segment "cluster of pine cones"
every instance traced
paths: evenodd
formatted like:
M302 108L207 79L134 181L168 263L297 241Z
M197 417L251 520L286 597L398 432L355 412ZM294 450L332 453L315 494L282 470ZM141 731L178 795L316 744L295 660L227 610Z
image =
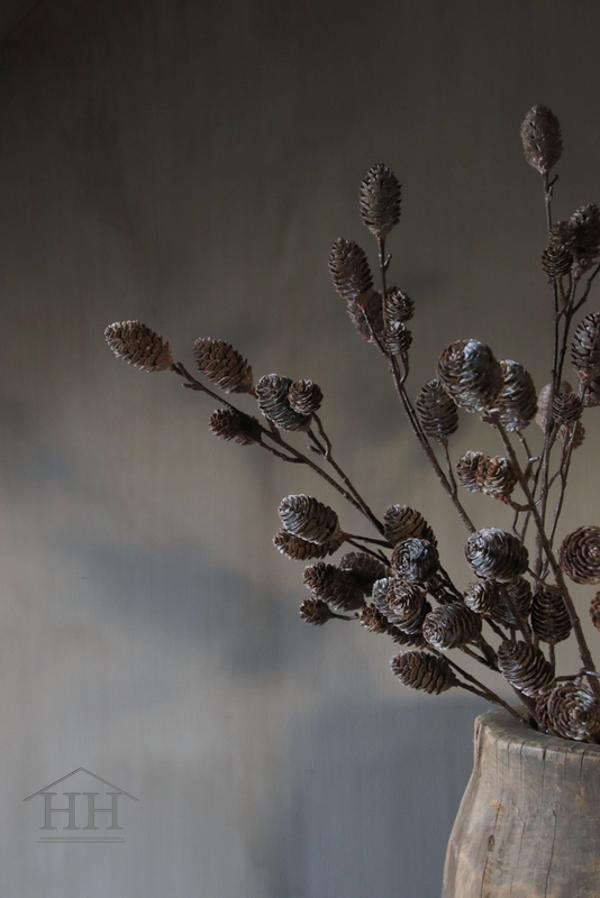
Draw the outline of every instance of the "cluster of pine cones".
M319 627L333 619L359 620L366 631L389 636L400 649L390 666L402 684L435 695L461 685L485 697L486 689L462 671L447 652L457 649L500 673L523 701L528 720L548 733L575 740L600 741L600 689L594 688L593 671L582 670L570 679L557 677L554 647L570 637L576 623L560 583L549 582L548 566L532 570L524 529L470 528L464 554L473 578L459 589L443 567L434 530L417 509L395 503L384 512L377 539L346 534L335 510L312 496L301 494L284 497L279 506L280 528L273 540L278 551L292 560L309 562L303 577L308 594L299 608L303 620ZM522 439L524 430L535 421L547 444L561 446L564 459L582 444L585 433L581 419L585 409L600 404L600 312L591 312L576 325L569 345L576 386L562 379L537 390L528 371L518 361L497 358L490 347L474 338L452 341L440 355L434 375L407 405L412 426L429 454L442 450L448 460L449 441L458 428L460 411L476 415L506 435ZM298 432L311 439L326 461L331 460L319 414L324 393L314 381L267 374L255 382L249 362L226 341L200 337L193 346L199 381L174 360L168 342L137 320L110 324L104 335L114 354L146 372L173 370L190 388L214 395L208 383L228 394L248 394L256 404L258 416L239 409L228 400L210 416L209 428L218 438L266 448L288 461L303 461L281 434ZM393 369L407 374L415 303L400 287L387 285L386 239L401 217L401 186L392 170L379 163L368 171L360 187L359 214L378 244L381 287L377 290L366 253L354 240L336 239L329 254L329 273L359 337L378 348ZM575 291L600 260L600 209L588 204L550 227L541 265L566 315L574 316ZM531 508L514 499L515 490L536 492L544 452L521 471L514 455L494 456L471 450L457 459L448 476L455 485L509 505L520 515L531 516ZM547 107L534 106L520 129L526 160L542 175L547 193L551 190L550 174L562 154L560 123ZM561 570L574 584L600 585L600 526L583 526L563 538L558 555ZM600 631L600 592L589 608L592 622Z

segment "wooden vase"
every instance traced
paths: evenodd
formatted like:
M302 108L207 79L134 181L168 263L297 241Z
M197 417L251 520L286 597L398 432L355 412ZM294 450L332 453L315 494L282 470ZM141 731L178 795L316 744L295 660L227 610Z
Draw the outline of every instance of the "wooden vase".
M505 712L491 712L478 717L475 723L474 767L453 828L447 850L442 898L600 898L600 746L572 742L539 734L515 720Z

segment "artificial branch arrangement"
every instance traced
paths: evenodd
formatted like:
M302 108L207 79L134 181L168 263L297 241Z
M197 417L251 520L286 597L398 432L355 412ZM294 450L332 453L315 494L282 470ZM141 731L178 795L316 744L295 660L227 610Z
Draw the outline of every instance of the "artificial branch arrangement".
M389 284L388 238L401 216L401 185L386 164L373 165L360 185L359 214L376 241L379 283L376 288L366 254L354 241L338 238L329 252L330 276L358 334L382 356L411 430L468 533L465 554L474 579L466 588L457 586L442 564L435 532L417 509L392 504L380 519L340 465L320 415L323 393L314 381L267 374L255 383L251 366L237 350L223 340L201 337L193 344L197 375L174 359L168 342L137 320L109 324L104 335L113 353L143 371L172 371L187 389L208 395L220 403L208 424L218 438L262 449L283 462L308 466L362 514L375 535L352 534L343 529L336 511L309 495L289 495L279 505L281 528L274 538L275 547L291 560L310 561L303 574L309 594L299 608L304 621L319 626L333 619L359 620L368 631L390 637L401 649L391 662L392 672L407 686L437 695L457 686L497 704L542 732L585 742L600 742L600 681L568 583L600 584L600 526L581 526L555 546L573 455L584 441L583 412L600 403L600 312L592 312L573 326L600 269L600 209L591 203L576 210L567 220L553 220L554 170L563 150L559 121L548 108L537 104L527 114L520 130L526 160L541 175L547 234L541 260L554 316L551 379L538 393L527 370L518 361L497 359L490 347L473 338L453 341L439 356L436 375L412 398L407 386L412 338L408 325L416 309L410 296ZM453 463L449 444L459 425L459 411L474 414L496 431L503 455L493 457L471 450ZM510 507L514 513L512 530L476 526L461 500L461 490L480 493ZM520 701L514 708L455 660L462 654L504 677ZM558 673L554 647L574 634L582 665L572 676ZM256 401L261 418L253 416L224 397L242 393ZM593 625L600 630L600 592L589 606ZM535 421L540 449L531 448L525 432ZM288 435L297 433L309 444L306 452ZM352 547L335 564L330 558L347 546ZM575 377L565 380L568 353Z

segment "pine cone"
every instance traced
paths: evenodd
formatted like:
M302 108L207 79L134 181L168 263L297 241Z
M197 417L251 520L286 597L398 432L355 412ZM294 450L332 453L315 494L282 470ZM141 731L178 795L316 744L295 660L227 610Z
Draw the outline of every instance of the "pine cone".
M600 631L600 592L598 592L592 600L589 609L590 617L595 628Z
M398 322L384 324L383 342L386 352L390 355L400 355L407 352L411 345L412 341L412 334L405 324Z
M470 535L465 548L466 558L477 576L485 579L492 578L501 581L511 580L527 570L528 562L528 553L526 548L514 535L497 528L484 528Z
M362 610L360 616L361 625L371 632L381 634L390 634L393 629L386 617L381 613L375 605L371 604L366 604Z
M552 409L554 419L560 424L571 424L579 419L581 415L583 406L581 400L568 384L561 384L561 387L555 392Z
M574 582L581 584L600 584L600 527L594 526L582 526L567 536L563 541L560 551L560 563L563 570Z
M527 696L534 697L539 690L551 684L554 678L553 670L541 651L533 646L521 641L516 643L505 641L500 644L497 651L498 666L500 671L512 686Z
M303 416L309 416L318 411L323 399L323 394L321 388L311 380L306 379L296 381L290 386L287 397L289 404L293 411Z
M323 600L312 598L308 598L303 601L300 606L300 615L303 620L308 623L319 626L324 624L334 616L327 604Z
M536 104L528 111L521 125L521 138L526 161L542 175L546 175L556 164L560 158L563 149L560 124L557 118L549 108L540 104Z
M384 328L381 295L375 291L370 291L347 303L348 314L353 325L359 336L368 343L373 343L373 332L380 340L383 336Z
M373 283L372 277L366 255L360 246L354 242L339 237L334 243L330 251L328 263L330 273L334 288L340 297L348 302L371 290Z
M141 322L136 320L129 320L120 322L115 322L107 326L104 332L105 339L110 349L117 358L122 358L134 367L150 373L167 370L172 366L173 360L169 343Z
M443 387L459 407L463 408L470 412L480 412L491 406L502 388L502 371L490 348L475 339L456 341L448 346L441 355L438 364L438 377Z
M293 382L288 378L282 377L276 374L271 374L262 376L256 386L256 393L258 406L264 417L281 429L289 431L301 431L306 430L310 427L311 419L310 415L300 414L291 407L288 398L288 394Z
M574 278L579 278L592 266L597 259L600 252L600 209L594 204L589 204L576 210L570 218L570 223L573 229L574 237L573 248L574 264L572 269Z
M444 649L459 648L476 641L481 636L482 621L480 617L460 602L437 607L428 613L424 620L422 629L423 635L429 644L438 649Z
M373 556L363 552L349 552L342 557L339 563L340 569L351 573L358 583L362 585L367 593L371 593L375 581L385 578L388 570L386 565Z
M542 268L551 279L562 277L570 271L573 263L573 248L575 240L575 231L570 221L559 221L551 228L546 247L542 254Z
M484 580L470 584L464 594L464 601L466 606L473 612L481 615L482 617L495 619L501 601L499 585L493 580Z
M533 630L540 641L554 645L568 638L572 629L569 615L560 590L556 587L540 582L534 596L531 611L531 621Z
M449 436L456 432L459 424L457 407L453 399L446 392L438 379L434 378L425 384L422 388L417 399L416 404L419 419L423 429L427 436L442 444L446 442Z
M500 601L496 607L493 617L495 621L512 629L518 628L523 620L527 620L530 612L532 601L531 587L528 581L521 576L500 585Z
M392 588L387 590L386 611L380 608L390 622L405 633L412 634L420 634L425 616L431 609L422 590L413 585L406 585L394 582Z
M487 457L483 453L476 451L467 451L462 457L458 459L456 466L457 475L460 483L470 492L477 492L481 490L483 477L483 472Z
M385 164L379 163L370 168L360 185L360 215L364 224L378 240L383 240L399 221L401 212L401 186L393 172Z
M556 686L548 696L546 704L546 714L550 729L562 738L585 742L596 742L600 735L600 702L589 690L579 683L571 682Z
M593 312L586 316L579 324L574 333L571 346L571 362L576 369L581 380L585 383L600 376L600 312Z
M396 287L387 288L384 305L384 318L387 325L401 323L406 324L414 316L414 302L409 296Z
M384 536L393 545L412 537L428 540L435 546L437 542L433 531L423 516L420 512L406 505L392 505L386 511L384 517Z
M214 410L209 419L210 430L215 436L227 440L232 440L241 445L248 445L261 440L261 432L259 422L254 418L243 415L229 408Z
M253 389L253 383L252 368L236 349L227 342L210 338L198 338L194 344L194 356L198 370L210 381L218 386L226 393L251 393Z
M314 559L321 559L336 552L344 541L344 536L340 535L322 544L308 541L285 531L281 530L273 537L273 542L278 551L283 555L292 560L304 561Z
M325 602L335 611L347 611L359 609L364 605L362 588L358 585L351 575L332 564L320 561L315 564L307 567L304 572L304 583L311 591L315 597Z
M283 528L286 532L313 543L327 544L340 538L340 531L338 517L334 510L315 499L304 494L286 496L281 502L278 511Z
M400 654L393 658L391 662L392 671L404 685L431 694L439 694L457 685L458 681L446 659L423 651L409 651Z
M531 422L536 414L537 404L536 390L530 375L519 362L508 359L499 361L502 378L502 387L495 401L495 407L501 424L509 432L523 431Z
M439 559L437 550L434 544L428 540L417 538L408 538L398 543L393 550L391 562L395 582L424 584L436 573L439 567Z
M487 457L483 466L481 488L483 493L494 498L506 498L511 494L517 483L517 477L513 467L509 459L502 457Z

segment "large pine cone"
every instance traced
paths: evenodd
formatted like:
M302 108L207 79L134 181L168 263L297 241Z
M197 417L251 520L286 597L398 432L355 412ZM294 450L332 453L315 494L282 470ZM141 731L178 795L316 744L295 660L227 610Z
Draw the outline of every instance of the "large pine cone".
M439 557L435 545L428 540L416 538L408 538L397 544L393 550L391 563L395 581L407 583L425 584L437 571L439 567Z
M540 641L550 644L555 644L568 638L572 630L570 618L559 588L544 583L540 583L533 598L531 613L531 621L533 630Z
M141 322L136 320L128 320L120 322L115 322L107 326L104 332L105 339L109 347L115 356L123 359L133 366L149 373L167 370L172 366L173 360L169 343Z
M493 580L484 580L470 584L464 594L464 600L465 604L471 611L484 617L495 619L498 608L502 601L500 594L500 586Z
M401 186L391 169L382 163L378 163L371 167L361 183L359 202L361 219L365 225L378 240L384 239L400 219L401 209Z
M546 719L551 730L563 738L579 741L588 742L597 741L600 735L600 702L590 691L579 683L574 682L558 685L552 690L546 700Z
M366 255L362 249L357 243L339 237L334 243L330 251L328 265L334 288L340 297L349 302L355 299L360 295L370 291L373 284L372 277Z
M307 430L311 423L311 415L300 414L291 407L288 398L288 394L292 384L291 380L276 374L270 374L262 376L256 386L256 393L258 406L264 417L281 429L289 431L300 431Z
M233 440L242 445L248 445L261 440L261 432L259 423L255 418L241 414L229 408L215 410L211 415L209 421L209 428L214 435L225 440Z
M438 363L438 376L442 385L458 406L470 412L480 412L492 406L502 387L502 371L490 348L478 340L471 339L452 342L442 353Z
M505 641L500 644L497 651L498 665L501 672L510 684L525 695L531 697L535 696L539 690L553 682L554 674L551 666L540 650L524 642L511 642Z
M481 636L482 621L480 617L464 605L459 602L438 607L429 612L425 618L422 629L423 635L429 644L438 649L444 649L459 648L476 641Z
M557 163L562 153L562 140L560 124L557 118L549 108L541 104L535 104L527 113L521 125L521 138L526 161L542 175L546 175Z
M439 380L435 378L426 383L422 388L416 402L417 411L421 425L427 436L442 444L458 429L459 422L457 406L452 398L443 388Z
M368 343L374 343L373 333L379 340L383 339L384 327L381 294L375 291L370 291L347 303L348 314L353 325L360 337Z
M352 574L359 584L360 583L368 594L372 592L373 585L376 581L386 577L388 570L387 566L381 561L369 554L362 552L357 552L353 551L346 554L340 559L339 565L341 569Z
M312 592L315 597L325 602L335 611L346 611L360 609L364 605L363 590L349 573L342 571L335 565L320 561L313 565L307 567L304 572L304 583Z
M459 684L448 662L445 658L433 655L423 651L409 651L399 654L391 660L391 669L404 685L431 694L439 694Z
M508 359L500 361L502 380L502 386L494 404L501 424L509 432L523 431L531 422L536 414L537 406L537 398L535 386L530 375L521 364L513 360Z
M285 531L282 530L277 533L273 539L274 545L281 554L292 560L304 561L314 559L321 559L336 552L344 541L344 537L341 534L322 544L308 541Z
M386 610L379 606L390 622L404 632L411 634L421 633L424 619L431 607L427 602L423 591L412 585L408 586L394 582L392 587L388 588L385 605ZM381 602L379 596L377 601Z
M406 324L414 316L414 302L409 296L396 287L391 287L386 290L386 294L384 304L384 318L386 325L389 325L401 323Z
M528 619L532 603L532 594L531 587L528 581L521 576L499 585L500 593L500 601L497 606L493 617L495 621L512 629L518 628L522 622Z
M328 506L315 499L304 494L286 496L281 502L278 511L283 528L286 532L305 540L320 544L327 544L339 538L340 532L338 517L335 511Z
M596 629L600 631L600 592L595 595L591 602L589 610L590 615L593 625Z
M292 383L289 389L287 397L289 404L293 411L303 416L309 416L318 411L323 399L323 394L321 388L310 379L301 379Z
M324 624L334 616L329 607L324 601L314 598L307 598L301 603L299 611L302 619L308 623L319 626Z
M594 526L582 526L570 534L563 540L560 551L560 563L563 570L574 582L581 584L600 584L600 527Z
M437 541L431 528L421 513L415 509L405 505L392 505L386 511L384 517L384 534L387 540L393 545L411 537L425 539L435 545Z
M210 381L218 386L226 393L250 393L253 389L253 383L252 368L237 350L227 342L211 338L198 338L194 344L194 356L198 370Z
M586 316L579 324L574 332L571 347L571 357L572 363L584 383L591 379L600 376L600 312L593 312Z
M526 547L513 535L498 528L484 528L470 535L465 548L466 558L477 576L485 579L492 578L501 581L509 581L525 572L528 566L528 553Z

